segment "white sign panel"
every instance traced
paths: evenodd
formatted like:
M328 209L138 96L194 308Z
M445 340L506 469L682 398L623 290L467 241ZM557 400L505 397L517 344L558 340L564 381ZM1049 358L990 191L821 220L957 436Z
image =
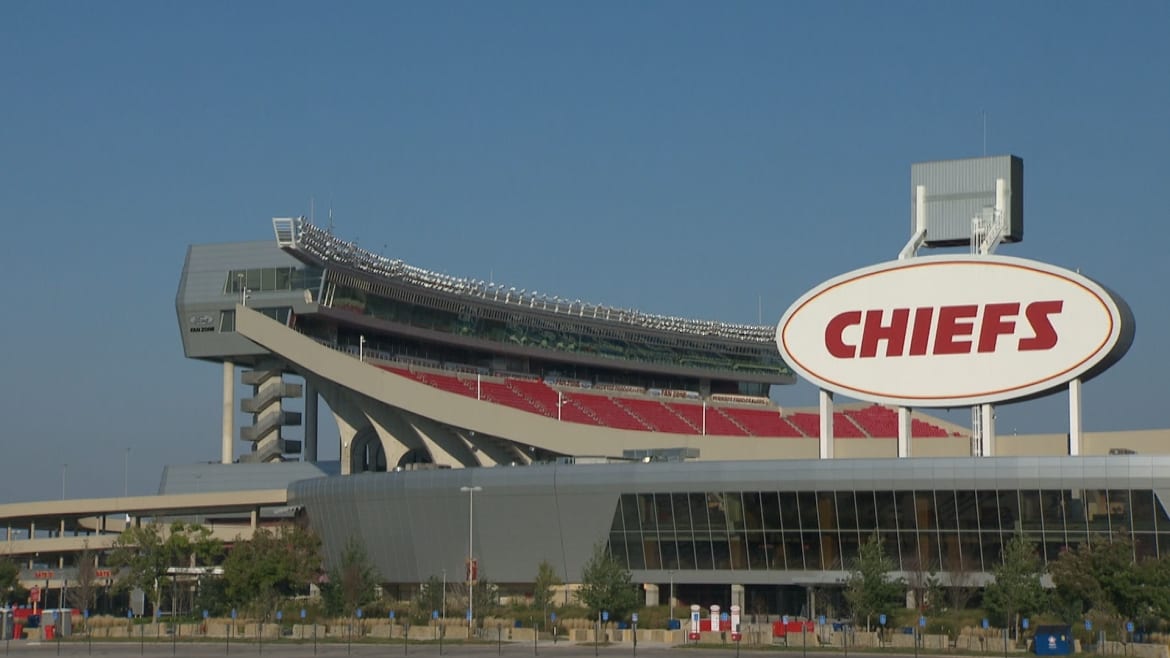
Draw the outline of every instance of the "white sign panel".
M1045 263L1003 256L950 255L899 260L856 270L823 283L798 299L783 316L777 329L777 341L782 357L798 374L822 388L862 400L911 407L965 406L1023 398L1047 393L1075 378L1089 379L1122 357L1132 342L1134 324L1126 303L1087 277Z

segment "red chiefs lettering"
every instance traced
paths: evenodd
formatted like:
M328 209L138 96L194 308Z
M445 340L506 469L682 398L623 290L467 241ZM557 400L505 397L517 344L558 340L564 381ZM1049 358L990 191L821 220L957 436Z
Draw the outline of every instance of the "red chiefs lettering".
M840 313L828 322L824 335L826 348L832 356L843 359L885 357L986 353L995 352L1009 338L1017 336L1017 329L1022 325L1030 330L1031 334L1018 337L1014 346L1017 351L1039 351L1053 349L1059 340L1051 316L1060 314L1063 309L1063 300L1033 301L1024 307L1021 320L1021 302L1012 302L931 307L859 310ZM859 344L850 344L844 336L851 327L861 327Z

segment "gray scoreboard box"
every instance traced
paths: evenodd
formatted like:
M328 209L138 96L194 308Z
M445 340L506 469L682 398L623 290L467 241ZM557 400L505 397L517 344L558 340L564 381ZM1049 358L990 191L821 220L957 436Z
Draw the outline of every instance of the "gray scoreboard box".
M913 163L911 171L911 235L916 230L916 186L925 186L927 231L924 246L934 247L969 245L972 231L972 218L988 215L995 205L997 179L1004 179L1007 190L1004 242L1020 242L1023 238L1023 163L1021 158L1010 155Z

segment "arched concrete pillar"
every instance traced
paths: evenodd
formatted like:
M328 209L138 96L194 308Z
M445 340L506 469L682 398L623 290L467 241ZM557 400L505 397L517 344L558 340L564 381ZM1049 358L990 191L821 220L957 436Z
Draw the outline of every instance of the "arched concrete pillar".
M346 475L351 474L352 457L352 449L354 438L360 430L371 427L370 423L356 402L356 394L335 384L323 380L316 379L315 383L321 395L326 401L338 426L340 441L340 458L341 474Z

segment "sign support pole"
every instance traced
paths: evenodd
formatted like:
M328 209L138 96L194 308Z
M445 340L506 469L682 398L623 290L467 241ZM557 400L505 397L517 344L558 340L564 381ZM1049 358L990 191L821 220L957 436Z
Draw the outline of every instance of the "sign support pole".
M1069 444L1068 448L1070 456L1077 456L1081 454L1081 447L1083 438L1081 381L1079 378L1069 381Z
M819 459L833 459L833 446L834 442L833 431L833 420L834 412L833 393L823 389L819 390L820 411L820 434Z

